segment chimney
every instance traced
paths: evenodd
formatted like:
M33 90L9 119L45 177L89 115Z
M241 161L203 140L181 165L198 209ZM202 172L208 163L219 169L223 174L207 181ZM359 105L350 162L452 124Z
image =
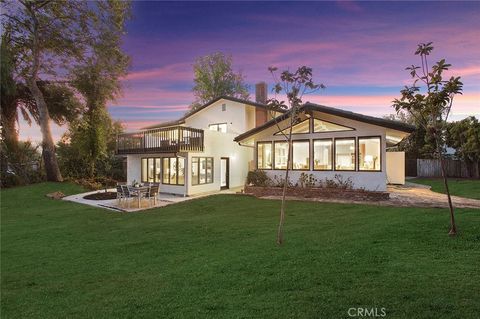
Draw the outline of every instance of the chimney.
M257 103L267 104L267 83L263 82L258 82L260 83L255 84L255 99Z
M256 84L255 85L255 99L257 103L267 104L267 84L264 82L260 82ZM266 109L260 108L256 107L258 108L255 108L255 126L257 127L263 124L269 120L268 117L268 113Z

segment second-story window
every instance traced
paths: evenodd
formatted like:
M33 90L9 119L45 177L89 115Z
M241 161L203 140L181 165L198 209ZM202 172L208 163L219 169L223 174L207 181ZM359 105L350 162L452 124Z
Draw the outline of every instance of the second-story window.
M227 123L218 123L214 124L210 124L209 126L209 129L213 131L220 131L218 132L226 133L227 131Z
M222 104L222 111L226 111L226 104Z

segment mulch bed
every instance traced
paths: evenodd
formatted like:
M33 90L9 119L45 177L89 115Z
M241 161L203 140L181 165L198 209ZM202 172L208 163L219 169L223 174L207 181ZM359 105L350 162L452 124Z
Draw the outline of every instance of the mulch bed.
M116 199L117 197L117 193L115 192L100 192L98 193L90 194L83 197L84 199L91 200L107 200Z

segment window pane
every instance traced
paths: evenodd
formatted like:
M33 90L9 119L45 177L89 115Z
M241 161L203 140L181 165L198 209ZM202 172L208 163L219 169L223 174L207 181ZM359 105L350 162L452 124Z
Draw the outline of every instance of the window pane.
M223 132L221 133L226 133L227 131L227 124L225 123L221 124L219 124L218 127L218 131Z
M271 169L272 167L272 144L270 143L258 143L257 146L257 165L259 169Z
M200 169L199 174L200 178L199 179L199 184L204 184L206 181L206 158L200 158Z
M141 182L146 182L147 180L147 175L148 177L147 170L147 160L146 158L142 158L141 163Z
M169 184L169 177L170 171L169 162L169 158L163 158L163 183L165 184Z
M332 140L315 140L314 143L314 169L319 170L332 170Z
M160 158L156 158L155 161L155 183L159 183L161 179L161 160Z
M380 139L378 136L373 138L359 138L359 170L367 170L380 171L380 165L381 167L380 158Z
M213 183L213 158L207 158L206 167L207 167L206 172L206 182L209 183Z
M212 125L209 125L209 129L213 131L218 131L218 125L214 124L210 124Z
M154 159L152 158L148 158L148 175L147 182L153 182L154 180Z
M320 132L339 131L349 131L354 129L347 127L337 124L324 121L318 119L314 119L314 132Z
M182 185L184 184L185 178L185 173L184 158L177 158L178 172L178 180L177 184Z
M177 184L177 163L176 158L170 158L170 184Z
M296 134L309 133L310 131L310 120L308 119L305 120L297 124L292 127L292 134ZM288 128L283 130L283 133L288 135L289 131L289 129ZM274 134L275 135L280 135L282 131L280 131Z
M309 146L309 141L294 141L292 145L293 165L293 169L303 170L307 170L310 168L309 161L310 163Z
M288 143L286 142L276 142L274 143L275 151L275 158L274 156L275 163L274 165L275 169L286 169L287 165L288 155Z
M335 170L355 170L355 139L354 138L350 139L335 139Z
M191 171L192 179L192 185L198 185L199 181L198 167L199 163L199 158L195 157L193 158L192 159Z

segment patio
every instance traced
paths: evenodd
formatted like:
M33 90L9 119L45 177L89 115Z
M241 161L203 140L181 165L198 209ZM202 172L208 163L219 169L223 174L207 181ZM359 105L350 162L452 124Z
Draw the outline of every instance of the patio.
M123 212L136 212L154 208L162 207L177 203L178 203L219 193L218 191L216 192L206 193L187 197L171 194L159 193L155 204L151 201L144 199L140 199L140 207L138 207L138 198L132 198L128 200L128 205L121 203L116 199L104 200L93 200L85 199L84 197L91 194L105 192L105 190L97 190L68 196L61 198L64 200L106 209ZM240 190L239 189L220 190L221 194L233 194ZM116 188L107 189L108 192L116 192Z

